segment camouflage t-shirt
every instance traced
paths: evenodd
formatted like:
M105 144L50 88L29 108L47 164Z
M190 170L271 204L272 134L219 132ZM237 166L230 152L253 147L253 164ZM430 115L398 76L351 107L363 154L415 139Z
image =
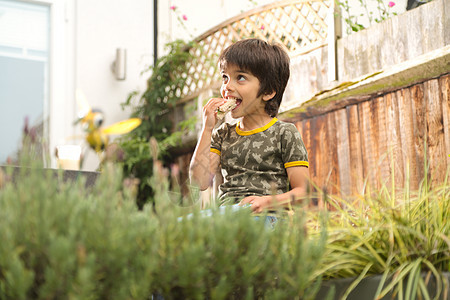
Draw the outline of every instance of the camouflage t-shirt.
M219 154L222 174L224 181L219 188L219 196L221 204L229 201L236 202L247 196L254 195L262 196L275 193L280 194L289 191L289 183L286 168L297 166L303 166L308 167L308 161L307 152L301 137L294 124L281 121L274 117L268 124L263 127L249 131L241 131L238 124L231 125L226 122L213 132L211 148L211 152Z

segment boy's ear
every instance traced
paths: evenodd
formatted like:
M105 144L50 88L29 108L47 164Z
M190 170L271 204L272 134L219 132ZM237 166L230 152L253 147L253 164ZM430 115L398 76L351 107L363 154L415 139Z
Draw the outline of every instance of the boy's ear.
M262 98L263 101L268 101L272 99L276 94L276 92L274 91L268 94L264 94Z

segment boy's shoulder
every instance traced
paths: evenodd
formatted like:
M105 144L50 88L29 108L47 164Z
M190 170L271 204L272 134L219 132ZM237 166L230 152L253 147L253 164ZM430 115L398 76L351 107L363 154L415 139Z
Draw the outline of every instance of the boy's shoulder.
M278 123L283 126L295 126L295 124L291 122L281 120L277 117L276 116L277 122Z
M277 129L278 130L284 131L286 130L290 131L293 130L297 130L295 124L277 119L277 122L275 122L273 127Z
M300 134L295 124L291 122L284 122L286 121L277 120L277 121L271 128L271 132L268 133L273 136L273 135L277 136L278 139L283 140L290 140L296 136L299 136Z

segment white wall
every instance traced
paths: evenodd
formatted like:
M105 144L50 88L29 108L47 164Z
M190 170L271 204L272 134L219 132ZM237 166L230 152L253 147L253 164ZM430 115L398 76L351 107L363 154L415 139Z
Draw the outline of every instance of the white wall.
M143 70L153 63L153 0L97 0L93 1L87 0L76 0L75 11L75 78L74 87L83 91L92 107L99 108L104 112L105 117L104 126L129 118L130 110L125 111L121 110L120 104L125 102L129 93L135 90L143 91L146 87L146 77L140 75ZM121 81L116 80L111 70L111 65L115 59L116 48L126 48L127 56L126 80ZM98 164L97 156L90 150L84 168L86 170L95 170ZM74 120L66 120L71 123Z

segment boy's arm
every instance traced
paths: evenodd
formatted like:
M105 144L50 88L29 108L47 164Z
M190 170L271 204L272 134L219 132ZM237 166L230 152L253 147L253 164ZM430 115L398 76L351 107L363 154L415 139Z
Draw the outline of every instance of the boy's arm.
M307 167L299 166L291 167L286 169L289 181L291 186L291 190L285 193L276 195L260 196L250 196L243 199L240 203L242 205L247 203L252 205L251 207L252 211L257 212L261 212L265 209L278 206L287 206L293 200L297 202L301 201L302 197L306 195L307 191L307 187L309 175L309 170Z
M217 121L216 112L218 107L224 103L224 99L214 98L209 100L207 104L203 108L203 125L199 139L190 164L190 177L191 183L198 185L201 190L205 190L209 187L219 165L220 157L217 153L210 152L212 132Z
M198 185L200 188L200 190L206 190L211 184L213 178L219 165L220 160L220 156L216 153L210 152L211 140L212 131L207 129L203 128L198 142L191 161L190 168L190 178L192 183Z
M286 169L291 187L290 191L286 193L288 198L284 200L294 200L294 203L301 202L302 198L307 195L307 188L309 181L309 168L302 166L298 166L296 167L291 167Z

